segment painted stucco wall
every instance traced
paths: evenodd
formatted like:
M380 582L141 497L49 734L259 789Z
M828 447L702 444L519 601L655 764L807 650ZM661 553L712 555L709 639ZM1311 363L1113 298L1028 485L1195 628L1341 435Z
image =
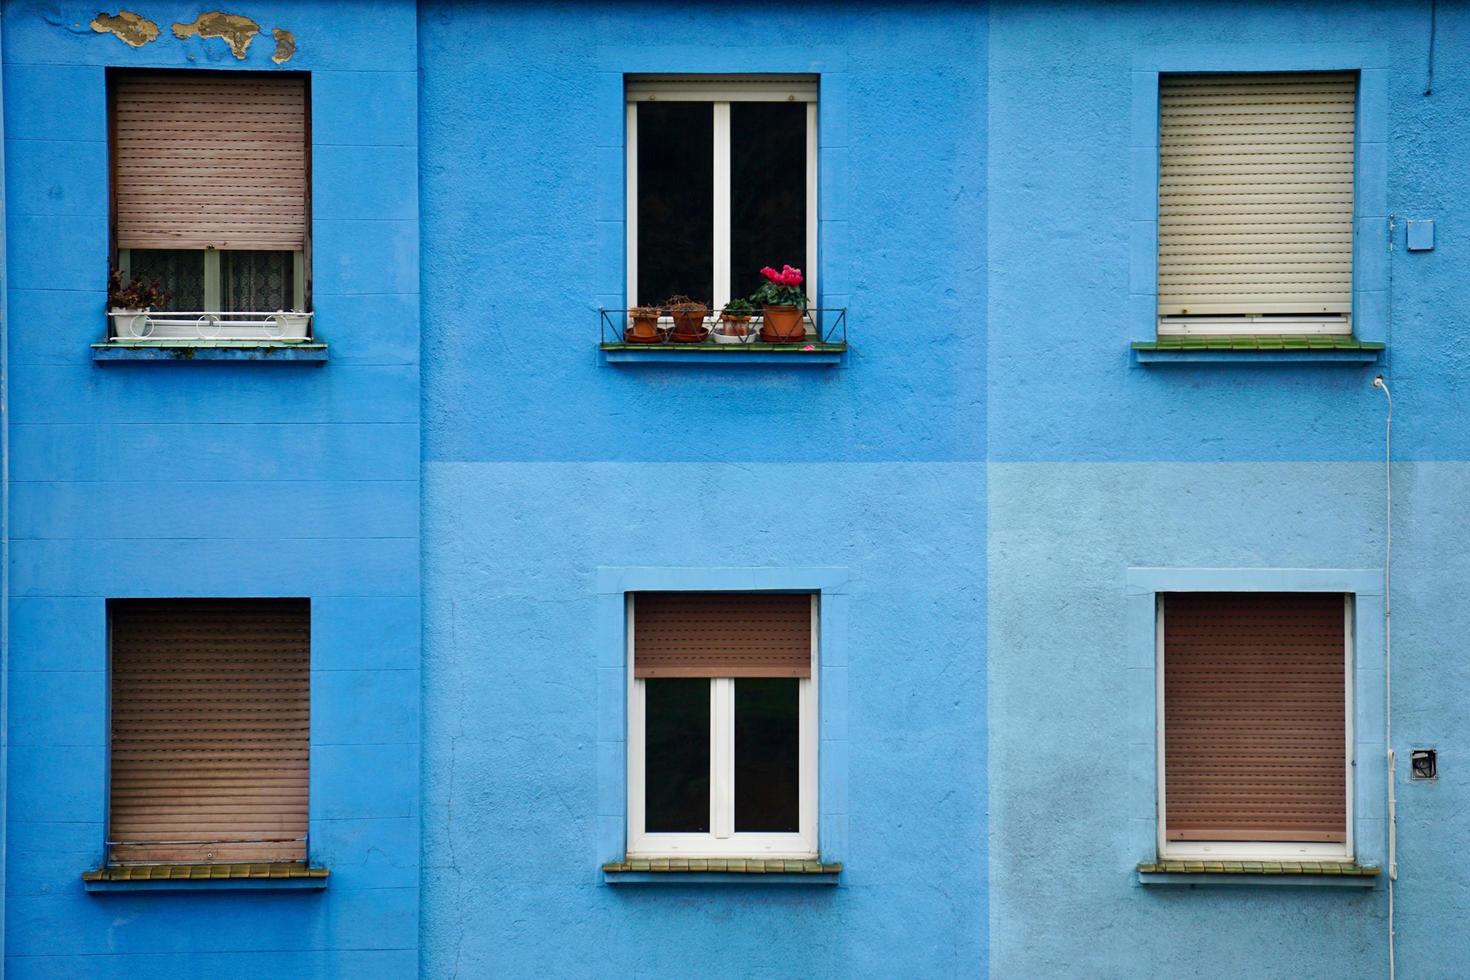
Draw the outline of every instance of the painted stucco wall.
M424 4L421 9L425 375L425 711L423 972L429 976L979 975L985 971L983 540L984 535L984 12L972 7L575 5L562 7ZM846 770L845 786L823 780L822 851L846 866L839 888L604 886L599 864L622 855L619 771L619 650L598 621L598 567L843 567L848 575L845 632L847 690L822 689L823 764ZM598 306L623 307L623 72L819 72L821 283L824 306L848 306L852 354L836 369L605 366L598 355Z
M1462 974L1469 878L1453 861L1470 795L1458 788L1452 761L1470 749L1461 705L1470 694L1470 672L1457 652L1466 619L1455 585L1468 541L1456 503L1465 497L1467 431L1461 420L1465 384L1463 242L1455 230L1467 214L1463 157L1470 144L1464 51L1470 22L1463 4L1439 4L1434 92L1424 95L1430 30L1428 5L998 4L991 7L989 71L988 637L991 964L995 976L1385 976L1386 890L1160 889L1138 885L1133 866L1153 857L1153 822L1130 788L1153 779L1152 710L1150 678L1128 670L1127 570L1131 567L1382 568L1384 543L1384 397L1369 384L1382 371L1395 394L1394 701L1399 807L1397 910L1399 976L1441 977ZM1356 51L1386 67L1387 169L1381 176L1394 226L1369 264L1386 266L1389 350L1383 364L1356 366L1148 365L1133 363L1128 342L1142 339L1129 298L1137 183L1133 174L1137 65L1241 62L1271 50L1290 60ZM1361 702L1356 719L1381 747L1360 755L1357 779L1383 786L1382 705ZM1444 775L1434 785L1407 781L1409 748L1438 746ZM1424 254L1404 251L1404 218L1437 220L1437 249ZM1365 860L1384 861L1381 823L1357 842ZM1384 656L1376 637L1356 651L1360 663ZM1385 805L1378 800L1358 817L1381 821Z
M92 363L90 344L101 339L108 258L108 179L104 69L109 66L275 70L269 34L237 61L222 40L175 39L169 25L201 12L178 4L142 4L134 9L163 28L159 40L136 49L87 27L96 6L14 3L4 5L4 94L11 385L11 734L5 936L6 976L412 976L418 937L419 435L415 9L410 2L371 5L255 3L237 9L263 25L294 31L298 50L284 68L312 72L314 294L318 335L330 345L325 367L264 363ZM330 886L322 892L84 893L80 873L103 860L107 749L106 598L132 596L309 596L313 602L310 858L331 868Z

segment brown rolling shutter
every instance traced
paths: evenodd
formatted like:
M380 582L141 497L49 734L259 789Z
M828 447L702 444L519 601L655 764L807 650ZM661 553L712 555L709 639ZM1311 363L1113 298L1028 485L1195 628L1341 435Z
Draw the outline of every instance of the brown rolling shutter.
M304 861L308 811L310 629L308 600L114 600L110 605L112 676L109 859L112 863L265 861Z
M118 248L171 249L301 250L305 244L307 217L306 85L302 78L178 72L120 77L113 89L114 191Z
M691 593L638 593L634 606L634 673L636 678L685 677L811 677L811 596L807 594Z
M1168 840L1344 842L1346 838L1346 768L1348 753L1345 723L1346 623L1343 595L1323 593L1181 593L1167 595L1164 605L1164 674L1166 831Z

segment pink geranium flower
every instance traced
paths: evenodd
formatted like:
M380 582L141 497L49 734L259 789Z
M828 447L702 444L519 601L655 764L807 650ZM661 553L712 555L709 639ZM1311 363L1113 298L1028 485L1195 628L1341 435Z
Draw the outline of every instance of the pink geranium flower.
M771 282L778 285L798 287L803 284L803 275L801 270L786 263L780 272L769 266L763 268L759 271Z

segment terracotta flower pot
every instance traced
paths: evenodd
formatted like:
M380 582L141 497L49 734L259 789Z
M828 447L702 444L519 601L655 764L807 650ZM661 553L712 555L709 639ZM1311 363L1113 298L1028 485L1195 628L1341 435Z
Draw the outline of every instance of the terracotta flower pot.
M638 314L633 315L631 325L625 329L625 342L632 343L657 343L661 341L662 337L658 328L659 317L657 313L644 315Z
M801 341L805 335L805 324L802 310L795 306L773 306L767 305L762 308L764 317L760 340L770 343L792 343Z
M693 310L673 312L674 328L670 336L671 342L686 343L696 343L704 341L708 337L710 330L704 321L708 311L702 308Z
M722 319L724 335L732 337L744 337L749 333L751 316L724 315Z

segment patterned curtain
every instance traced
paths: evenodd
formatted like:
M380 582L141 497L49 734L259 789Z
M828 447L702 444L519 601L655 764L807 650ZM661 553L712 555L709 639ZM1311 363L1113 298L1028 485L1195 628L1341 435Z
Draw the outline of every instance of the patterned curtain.
M149 282L158 280L170 299L157 309L164 311L199 311L204 309L204 252L196 250L153 250L133 249L130 258L130 274L133 279Z
M291 310L294 304L293 253L288 251L222 251L221 256L221 278L222 282L221 309L228 312L270 312Z

